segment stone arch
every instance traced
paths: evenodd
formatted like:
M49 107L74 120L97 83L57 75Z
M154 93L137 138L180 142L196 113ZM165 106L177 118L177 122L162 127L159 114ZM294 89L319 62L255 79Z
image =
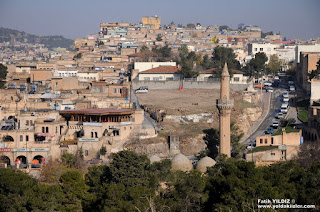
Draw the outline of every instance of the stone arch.
M7 135L3 137L3 142L14 142L14 140L12 136L8 135Z
M37 155L35 156L34 156L33 160L38 160L40 164L43 163L45 162L43 161L45 161L43 156L41 155Z
M0 157L0 161L1 163L5 163L9 166L11 163L10 158L6 156L5 157L4 155Z
M28 160L27 162L27 157L23 155L19 155L16 159L19 159L20 160L22 164L27 164Z

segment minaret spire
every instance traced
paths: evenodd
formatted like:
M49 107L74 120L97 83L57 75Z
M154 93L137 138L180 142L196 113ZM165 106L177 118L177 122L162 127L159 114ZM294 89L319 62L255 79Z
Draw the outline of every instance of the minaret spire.
M231 155L231 146L230 125L230 118L231 110L233 107L233 101L230 97L230 77L227 65L227 63L225 63L221 76L220 98L221 99L217 99L217 107L219 110L219 116L220 138L220 154L226 154L229 158Z

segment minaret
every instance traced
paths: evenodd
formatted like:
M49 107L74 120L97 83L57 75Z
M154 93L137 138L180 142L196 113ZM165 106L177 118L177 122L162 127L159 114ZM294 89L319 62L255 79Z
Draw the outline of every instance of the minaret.
M221 75L221 76L220 99L217 99L217 104L216 104L219 111L219 118L220 140L220 154L226 154L229 158L231 155L231 144L230 139L231 141L230 130L230 117L231 111L233 107L233 99L230 99L230 77L227 66L226 62Z

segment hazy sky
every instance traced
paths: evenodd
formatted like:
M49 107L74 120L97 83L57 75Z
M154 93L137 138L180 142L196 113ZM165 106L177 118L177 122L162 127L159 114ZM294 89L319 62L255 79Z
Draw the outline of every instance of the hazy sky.
M236 28L239 23L244 23L247 25L257 25L261 27L264 32L269 31L279 32L288 38L299 38L306 39L320 37L320 0L227 0L183 0L185 1L169 0L156 1L148 0L48 0L0 0L0 27L5 27L24 31L28 33L39 35L62 35L69 38L79 38L99 31L99 23L104 22L129 22L136 23L140 22L142 16L146 16L157 15L161 17L161 24L167 24L173 21L177 24L200 23L205 26L212 25L227 25Z

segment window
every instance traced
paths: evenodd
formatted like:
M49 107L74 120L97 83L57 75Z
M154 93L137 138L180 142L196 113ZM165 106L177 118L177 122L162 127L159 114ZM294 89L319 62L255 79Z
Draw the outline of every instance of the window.
M122 89L120 87L118 90L118 93L122 94L120 93L122 93Z
M114 95L115 94L117 93L117 89L115 87L113 90Z
M150 77L144 77L144 81L150 81Z
M271 155L275 155L275 153L271 153Z
M26 120L26 126L30 125L29 124L29 120Z
M46 127L46 133L49 133L49 127Z
M56 82L55 85L55 87L58 87L58 82Z
M260 48L260 51L263 51L263 48Z
M29 136L27 134L26 136L26 140L28 143L29 139Z
M161 79L158 77L153 77L154 82L155 81L159 81Z
M98 138L98 134L99 133L95 132L95 138Z
M234 77L234 82L239 82L240 80L240 78L238 77Z
M23 135L20 135L20 140L22 143L23 139Z
M260 144L263 144L263 139L260 139Z
M94 138L94 134L95 133L91 132L91 138Z
M257 48L254 48L254 51L257 51Z
M271 139L271 144L274 144L274 141L272 136Z
M266 138L265 140L265 144L269 143L268 142Z
M42 133L45 133L45 127L42 127Z
M88 150L85 150L85 156L88 156Z

